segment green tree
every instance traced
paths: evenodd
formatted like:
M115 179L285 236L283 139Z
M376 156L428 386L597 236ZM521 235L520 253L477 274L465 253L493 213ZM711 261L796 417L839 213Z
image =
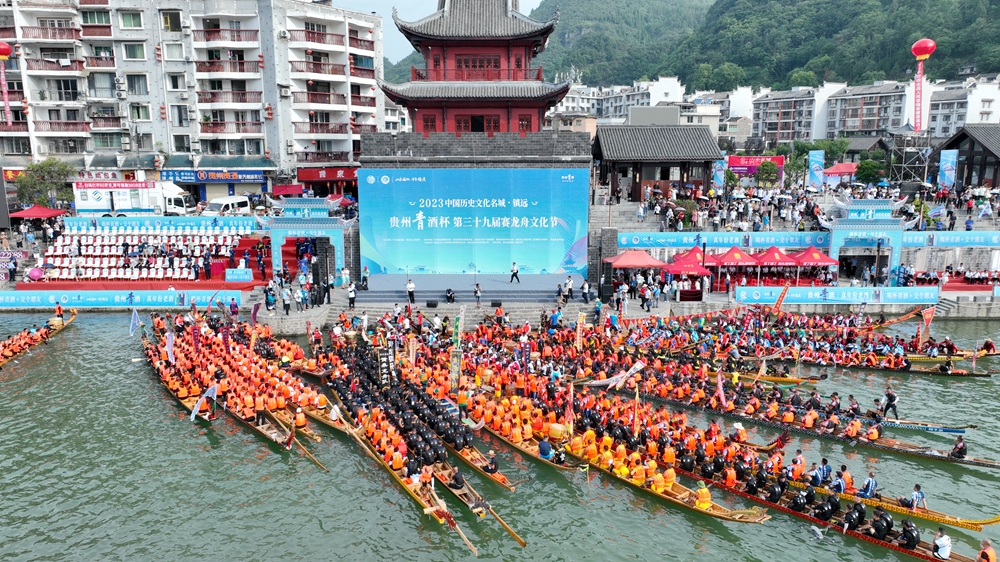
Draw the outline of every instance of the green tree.
M804 178L805 168L806 170L804 157L797 157L793 155L793 156L786 157L783 169L785 177L784 178L784 182L786 186L796 185L800 179Z
M789 86L792 87L800 86L807 87L817 87L819 84L819 80L814 72L802 70L793 71L789 79Z
M41 162L29 164L15 182L17 189L18 200L22 203L50 206L52 197L58 200L73 200L72 188L66 183L77 173L73 166L51 157Z
M745 70L738 65L731 62L727 62L722 65L714 69L711 74L710 89L717 91L729 91L747 83L747 76Z
M854 85L871 85L873 82L885 80L886 76L885 72L881 70L871 70L863 73L854 83Z
M772 186L779 180L779 171L777 165L772 161L764 161L757 167L757 171L754 177L759 184L766 186Z
M855 175L856 181L866 184L880 182L884 175L882 164L873 160L866 160L859 163Z
M739 177L731 170L727 168L725 171L725 178L724 183L727 190L735 188L739 183Z
M834 161L841 161L849 147L849 141L843 137L831 140L821 140L816 143L816 150L825 150L825 160L828 165L832 165Z
M690 87L694 90L704 90L709 89L709 84L711 83L713 68L711 64L704 63L698 65L694 74L690 79Z

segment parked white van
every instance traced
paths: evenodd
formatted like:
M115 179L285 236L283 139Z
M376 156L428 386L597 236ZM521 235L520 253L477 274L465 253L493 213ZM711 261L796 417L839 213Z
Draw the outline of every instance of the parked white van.
M219 198L212 199L202 213L202 216L230 216L239 215L246 216L251 214L251 205L249 199L245 196L228 196Z

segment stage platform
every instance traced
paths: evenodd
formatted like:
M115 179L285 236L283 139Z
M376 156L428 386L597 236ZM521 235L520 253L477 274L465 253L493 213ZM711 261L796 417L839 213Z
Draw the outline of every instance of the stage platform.
M509 283L510 275L430 274L416 274L409 276L402 274L380 274L369 277L369 291L358 291L358 302L376 302L380 303L397 302L401 305L405 303L407 298L405 287L408 279L412 279L415 285L415 294L418 305L423 305L427 300L445 301L445 291L450 287L456 294L457 300L462 303L474 303L474 284L479 283L482 290L482 302L487 305L494 300L505 302L528 302L539 303L555 301L557 285L565 283L567 276L556 274L523 274L519 275L521 283ZM581 301L580 290L584 278L576 274L573 278L575 299ZM592 286L592 295L595 290Z

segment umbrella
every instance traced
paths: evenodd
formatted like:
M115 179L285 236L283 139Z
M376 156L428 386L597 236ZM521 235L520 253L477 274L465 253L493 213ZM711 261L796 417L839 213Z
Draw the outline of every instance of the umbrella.
M731 195L731 198L736 199L745 199L746 197L745 193L740 192L736 192Z
M819 192L819 190L818 188L812 187L811 186L804 189L808 192L815 193Z
M32 268L27 272L27 276L31 279L36 281L44 276L44 272L39 268Z
M141 256L142 254L142 252L136 251L135 252L131 252L127 255L130 257L134 257Z
M662 193L662 190L658 188L656 188L651 191L654 193Z
M780 194L775 197L778 199L791 199L793 198L789 195L785 194Z
M675 203L671 201L668 201L664 204L667 206L672 208L676 208L677 207L676 203Z
M877 185L881 187L886 187L890 186L889 182L883 180L877 183Z
M262 206L257 206L256 205L255 210L266 210L266 207Z
M348 197L345 197L340 200L340 206L345 207L347 207L355 203Z
M702 200L708 201L709 199L709 198L703 195L701 195L697 197L697 199Z
M47 269L55 268L56 267L54 264L50 263L46 263L41 266L41 267Z

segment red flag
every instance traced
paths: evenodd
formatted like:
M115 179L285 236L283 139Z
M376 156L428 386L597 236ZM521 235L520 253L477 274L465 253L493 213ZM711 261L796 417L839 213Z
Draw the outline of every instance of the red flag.
M223 325L220 330L221 336L227 355L231 355L230 344L230 325Z
M934 305L920 311L924 321L925 329L929 329L929 327L935 314L936 308Z
M783 289L775 303L773 309L776 313L779 311L788 292L790 284L786 284Z
M727 408L727 402L724 390L724 386L722 369L720 368L717 372L717 383L716 396L723 408Z
M284 445L286 449L290 449L295 437L296 428L294 422L291 425L289 436L286 443Z
M637 383L636 388L636 393L634 405L633 420L633 431L634 437L638 438L639 432L639 387Z
M199 333L198 329L196 325L192 325L190 329L191 336L193 341L193 351L195 355L199 355L200 344L199 337Z

